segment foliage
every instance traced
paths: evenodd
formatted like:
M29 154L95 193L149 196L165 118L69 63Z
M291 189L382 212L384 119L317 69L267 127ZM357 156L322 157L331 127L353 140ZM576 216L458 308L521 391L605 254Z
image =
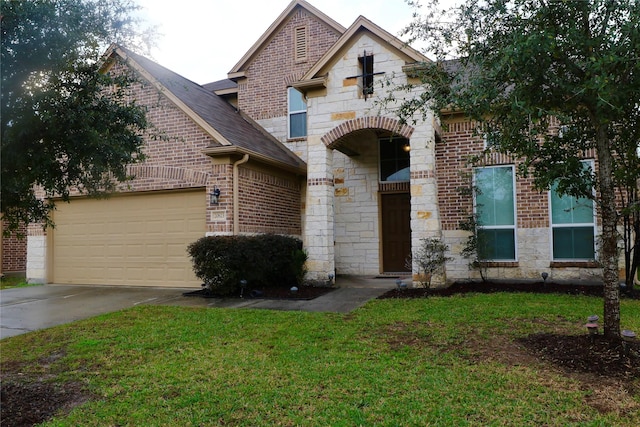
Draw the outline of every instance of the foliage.
M16 378L46 377L46 383L63 384L68 380L87 386L88 399L68 414L61 413L45 425L73 426L123 425L301 425L459 426L478 425L529 426L602 425L631 426L640 424L637 387L611 387L611 377L593 388L572 377L539 358L514 359L522 347L514 340L538 333L586 334L583 320L592 313L601 314L598 298L579 296L496 293L412 300L375 300L348 315L287 311L185 308L147 305L2 340L1 360L3 385ZM640 304L623 300L625 328L640 330Z
M420 272L424 275L425 281L422 283L424 287L429 288L431 287L432 276L443 269L445 263L453 259L445 255L449 248L444 242L437 238L423 238L419 247L411 258L407 260L407 268L411 269L414 261L418 267Z
M10 276L0 275L0 289L6 289L23 287L32 286L27 283L25 276Z
M469 260L469 268L476 270L480 273L481 278L484 283L488 280L488 274L486 250L486 234L480 232L481 228L477 219L477 215L472 214L458 224L461 230L469 232L469 234L461 252L461 254L464 258Z
M41 0L19 1L1 0L1 28L2 34L1 57L1 125L2 187L1 200L3 220L9 225L8 231L17 229L20 223L42 222L52 226L50 214L54 206L53 196L68 202L72 188L91 195L104 194L114 189L117 181L127 180L126 165L142 159L143 133L147 126L145 109L127 97L127 89L134 79L131 75L112 76L99 73L101 55L110 43L115 42L139 47L144 35L132 14L139 8L130 0Z
M189 245L188 252L191 257L196 276L203 280L206 288L213 293L224 295L233 293L239 289L241 280L246 280L248 286L256 285L271 287L293 284L300 284L304 277L304 262L306 262L306 254L302 249L302 242L295 238L270 234L264 234L253 236L216 236L204 237Z
M596 198L602 223L602 241L600 257L605 285L605 334L619 337L619 318L617 225L619 217L615 199L616 188L637 188L640 130L640 2L633 0L555 1L521 0L472 0L442 12L436 0L430 0L423 16L418 13L406 30L413 38L424 40L427 50L436 54L437 61L424 65L421 75L422 96L403 102L398 112L403 120L410 120L419 111L425 118L430 110L443 118L452 112L462 112L478 125L478 134L489 133L495 142L494 149L521 158L519 173L524 176L531 174L538 189L545 191L556 182L560 193L579 197ZM594 152L598 170L586 171L581 167L580 159L591 157ZM564 126L562 133L549 132L556 121ZM397 93L386 101L402 99ZM401 91L414 89L408 85L397 89Z

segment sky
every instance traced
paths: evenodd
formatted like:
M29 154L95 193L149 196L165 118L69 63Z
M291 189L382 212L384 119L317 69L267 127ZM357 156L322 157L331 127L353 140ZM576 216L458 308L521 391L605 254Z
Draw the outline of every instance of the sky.
M197 83L202 84L227 78L227 74L284 10L290 4L289 0L135 0L143 9L141 16L148 24L158 26L157 46L151 50L152 60ZM412 19L412 9L402 0L307 0L313 6L348 29L360 14L396 36Z

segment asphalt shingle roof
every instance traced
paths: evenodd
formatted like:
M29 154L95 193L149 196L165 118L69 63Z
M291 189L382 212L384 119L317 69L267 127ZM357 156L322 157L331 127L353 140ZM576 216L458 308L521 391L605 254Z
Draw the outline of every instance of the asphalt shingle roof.
M132 52L125 48L121 48L125 53L193 111L210 125L234 146L257 153L299 169L307 168L305 163L275 138L257 124L243 114L226 101L209 90L152 61L145 57ZM221 146L220 143L213 146Z

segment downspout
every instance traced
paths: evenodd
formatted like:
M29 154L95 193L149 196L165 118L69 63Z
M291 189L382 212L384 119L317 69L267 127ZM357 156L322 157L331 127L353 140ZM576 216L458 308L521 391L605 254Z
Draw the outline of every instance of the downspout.
M238 166L245 163L249 160L249 154L244 154L243 158L237 161L233 165L233 192L234 196L233 201L233 235L237 235L239 232L239 185L238 170Z

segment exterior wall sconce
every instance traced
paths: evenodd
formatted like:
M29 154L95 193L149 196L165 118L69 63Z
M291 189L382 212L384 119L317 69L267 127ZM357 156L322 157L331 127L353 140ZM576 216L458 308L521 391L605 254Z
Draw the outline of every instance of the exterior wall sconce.
M221 193L220 189L214 186L214 188L212 192L210 194L210 205L218 205L219 203L219 198Z
M407 143L403 145L402 149L406 152L410 152L411 148L410 144L407 141Z

